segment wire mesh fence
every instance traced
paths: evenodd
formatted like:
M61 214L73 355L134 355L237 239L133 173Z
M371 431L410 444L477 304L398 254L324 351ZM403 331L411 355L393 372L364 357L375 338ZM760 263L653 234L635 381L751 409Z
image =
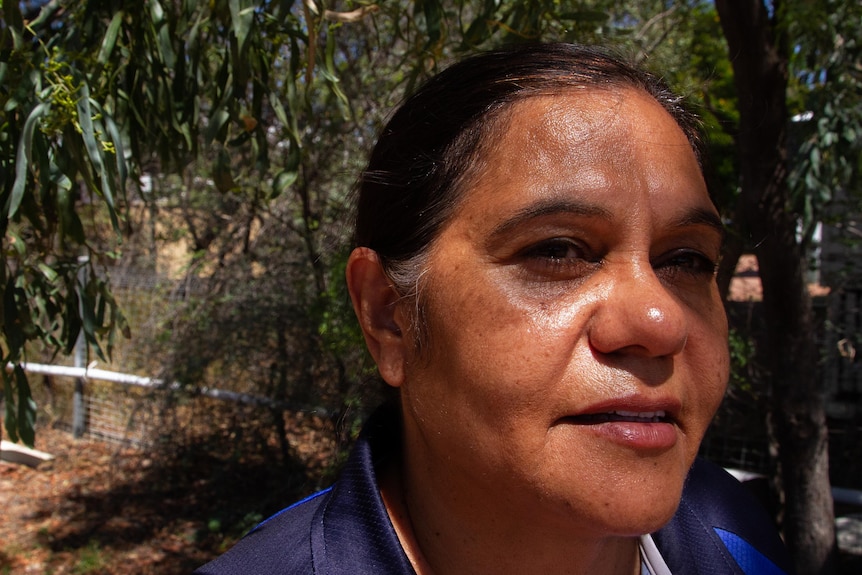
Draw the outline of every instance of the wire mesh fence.
M90 395L86 396L84 401L85 411L85 433L90 437L106 441L138 446L148 446L152 440L152 427L143 415L141 402L125 397L118 401L115 392L112 397L104 398Z
M155 389L143 389L87 377L81 378L39 372L28 375L38 409L37 424L52 426L74 432L76 426L75 391L78 386L81 412L76 416L84 426L79 430L84 437L130 446L143 447L150 445L157 434L156 412L166 392ZM189 295L199 288L193 282L169 280L150 271L131 268L119 268L109 271L112 290L131 328L131 338L115 340L109 357L101 358L89 347L83 357L88 371L111 370L132 376L148 377L159 374L162 368L159 358L153 354L151 342L158 340ZM59 367L72 367L75 362L74 355L45 355L35 352L30 354L33 359Z
M79 436L134 447L149 447L157 435L156 413L160 400L158 391L137 389L126 386L95 380L78 383L75 378L53 375L31 374L33 393L38 405L37 426L48 425L74 433L77 419L81 424ZM78 397L80 413L76 414L76 387L81 392Z
M733 468L761 474L768 474L770 468L768 446L765 440L755 439L750 437L734 436L728 436L717 434L711 434L705 438L700 450L700 455L725 467Z

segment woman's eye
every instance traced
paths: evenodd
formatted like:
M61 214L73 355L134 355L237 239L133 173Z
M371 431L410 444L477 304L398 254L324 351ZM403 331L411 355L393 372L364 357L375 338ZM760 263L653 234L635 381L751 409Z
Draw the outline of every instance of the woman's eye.
M537 243L521 251L520 258L525 268L529 271L553 279L567 279L571 277L581 275L585 267L595 264L590 259L588 250L580 243L568 238L553 238Z
M713 276L717 270L717 263L713 260L700 252L692 250L679 250L667 255L658 262L654 266L657 271L682 272L697 276Z
M579 257L578 248L573 242L566 240L557 239L546 241L530 248L526 254L534 258L546 258L552 260L561 260L575 257Z
M563 238L556 238L554 239L546 240L530 247L523 252L526 257L534 259L545 259L553 261L560 261L584 258L584 250L580 247L578 243L572 240Z

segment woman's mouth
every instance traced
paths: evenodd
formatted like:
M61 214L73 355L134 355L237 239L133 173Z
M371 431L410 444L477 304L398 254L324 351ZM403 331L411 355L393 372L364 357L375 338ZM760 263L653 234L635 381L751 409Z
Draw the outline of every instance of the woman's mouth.
M618 410L608 412L584 414L565 418L575 423L588 424L595 424L609 422L659 423L671 423L671 420L663 410L657 411L642 412Z
M579 428L592 435L636 451L664 451L675 446L679 438L679 427L673 417L666 410L633 411L627 410L608 410L610 411L593 412L564 417L560 421L563 425L572 426L573 430Z

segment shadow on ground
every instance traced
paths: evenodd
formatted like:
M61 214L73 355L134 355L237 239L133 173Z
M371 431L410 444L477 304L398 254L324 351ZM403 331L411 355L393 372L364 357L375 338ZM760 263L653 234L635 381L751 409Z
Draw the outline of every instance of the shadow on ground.
M170 575L188 573L230 547L245 532L265 518L319 488L334 460L327 420L305 417L288 422L289 445L280 445L273 427L233 413L219 415L217 420L231 423L164 434L149 451L112 448L112 455L98 457L72 474L60 468L62 461L46 472L55 475L51 482L62 482L63 488L39 502L26 515L26 522L40 526L34 534L36 545L46 557L41 566L50 573L125 573ZM23 568L10 557L0 556L0 566L14 574Z

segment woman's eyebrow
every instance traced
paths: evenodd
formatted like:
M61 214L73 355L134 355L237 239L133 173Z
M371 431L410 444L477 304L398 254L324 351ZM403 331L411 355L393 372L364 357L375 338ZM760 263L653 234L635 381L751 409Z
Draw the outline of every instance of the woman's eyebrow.
M725 227L717 213L711 209L703 208L695 208L670 222L670 227L675 227L679 228L693 226L705 226L711 228L723 237L725 234Z
M567 199L549 199L531 204L522 208L496 226L489 236L494 237L505 236L522 224L533 219L558 214L567 214L611 220L613 216L609 210L593 204Z

